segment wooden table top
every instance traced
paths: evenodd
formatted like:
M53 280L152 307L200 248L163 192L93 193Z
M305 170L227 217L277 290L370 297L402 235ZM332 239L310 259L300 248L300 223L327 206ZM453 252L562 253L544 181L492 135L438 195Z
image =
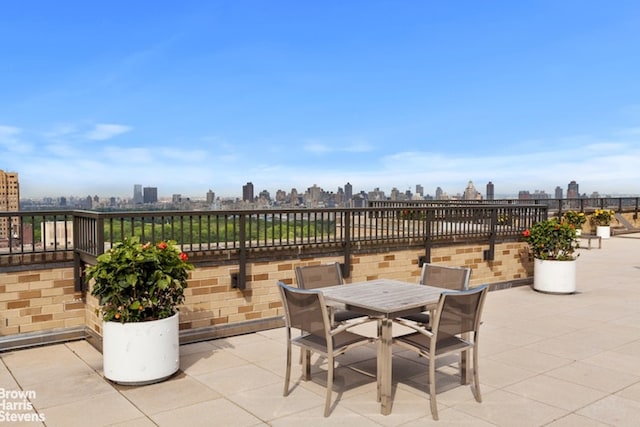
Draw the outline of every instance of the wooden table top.
M362 310L368 313L381 314L389 317L393 317L413 312L425 311L428 307L437 304L441 293L446 289L387 279L379 279L370 281L320 288L326 300L344 303L349 309Z

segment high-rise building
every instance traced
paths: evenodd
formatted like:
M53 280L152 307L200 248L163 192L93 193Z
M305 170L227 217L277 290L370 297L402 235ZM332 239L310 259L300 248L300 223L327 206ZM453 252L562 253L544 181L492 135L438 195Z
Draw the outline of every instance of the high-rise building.
M158 199L157 191L157 187L144 187L143 190L143 201L145 204L150 203L157 203Z
M559 186L558 185L555 189L555 199L562 199L563 197L563 189Z
M486 186L486 199L489 200L494 200L495 195L494 190L494 184L490 181L489 181Z
M18 173L16 172L5 172L0 169L0 211L7 212L15 212L19 211L19 201L20 199ZM9 238L10 235L15 238L19 237L19 217L14 217L10 222L8 218L0 218L0 238Z
M242 188L242 192L243 196L242 200L245 201L249 202L253 202L254 200L254 187L252 183L251 182L247 182Z
M207 204L212 204L215 200L215 193L210 189L206 194L206 200Z
M416 194L420 195L420 197L424 197L424 187L422 185L418 184L416 186L416 191L415 189Z
M134 185L133 196L133 203L136 204L142 204L144 200L143 198L143 194L142 185L140 184L136 184Z
M575 182L577 181L571 181L568 185L567 194L567 198L570 199L579 198L579 185Z
M345 185L344 190L344 197L346 201L347 201L351 200L353 196L353 191L352 186L348 181Z
M435 200L442 200L443 196L443 192L442 188L438 186L435 191Z
M476 189L472 181L469 181L467 186L465 189L463 196L463 200L480 200L482 197L478 191Z

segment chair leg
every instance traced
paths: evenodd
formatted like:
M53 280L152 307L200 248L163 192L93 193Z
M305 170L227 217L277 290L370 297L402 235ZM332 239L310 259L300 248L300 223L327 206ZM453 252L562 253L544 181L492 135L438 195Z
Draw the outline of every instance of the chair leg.
M435 358L430 358L429 363L429 376L428 380L429 384L430 404L431 413L434 420L439 420L438 415L436 397L436 377L435 368L436 362Z
M291 344L287 342L287 346L286 367L285 376L284 387L283 396L287 396L289 391L289 386L291 370Z
M331 397L333 385L334 369L334 362L333 357L329 356L328 359L327 385L326 396L324 415L325 417L329 417L331 402Z
M474 393L476 401L481 403L482 399L480 389L479 379L478 364L478 350L476 345L473 349L473 378L475 393Z
M307 348L303 349L303 363L302 367L303 371L303 380L308 382L311 378L311 351Z

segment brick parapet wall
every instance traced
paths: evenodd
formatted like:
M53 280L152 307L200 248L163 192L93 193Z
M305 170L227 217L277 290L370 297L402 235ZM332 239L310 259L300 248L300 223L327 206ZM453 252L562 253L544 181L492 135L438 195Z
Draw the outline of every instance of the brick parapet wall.
M85 316L86 307L82 297L82 293L74 291L74 276L72 268L54 268L56 269L37 270L7 273L0 273L0 336L21 334L82 326L86 325Z
M336 261L345 262L341 256L329 257L311 257L302 259L266 261L247 264L247 290L239 290L231 288L231 275L238 272L238 267L231 265L200 267L191 272L188 287L185 291L186 303L180 309L180 327L182 331L231 325L256 320L272 318L283 315L282 306L275 283L280 280L288 284L295 284L295 267L299 265L311 265ZM0 335L10 335L83 325L101 336L101 321L95 312L98 300L87 294L85 304L81 293L73 292L73 271L70 267L33 272L0 273ZM487 283L497 283L525 279L532 276L532 268L525 253L527 246L523 243L503 243L495 246L495 261L483 261L483 252L488 249L488 245L460 245L432 248L431 253L431 263L472 267L471 286ZM351 260L351 272L345 279L347 283L380 278L390 278L417 283L420 274L419 257L424 256L424 250L408 249L409 250L354 255Z

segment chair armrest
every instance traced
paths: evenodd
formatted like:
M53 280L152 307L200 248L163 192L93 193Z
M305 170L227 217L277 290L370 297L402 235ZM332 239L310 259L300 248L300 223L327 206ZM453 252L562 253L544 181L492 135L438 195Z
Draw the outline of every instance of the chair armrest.
M433 333L429 330L424 327L419 325L415 323L401 318L398 318L394 320L397 323L414 330L430 338L434 337L433 336Z
M365 318L354 320L356 321L350 321L346 323L341 324L341 325L333 329L329 332L331 336L338 334L347 330L355 326L356 326L372 321L372 318L367 317L363 317Z

